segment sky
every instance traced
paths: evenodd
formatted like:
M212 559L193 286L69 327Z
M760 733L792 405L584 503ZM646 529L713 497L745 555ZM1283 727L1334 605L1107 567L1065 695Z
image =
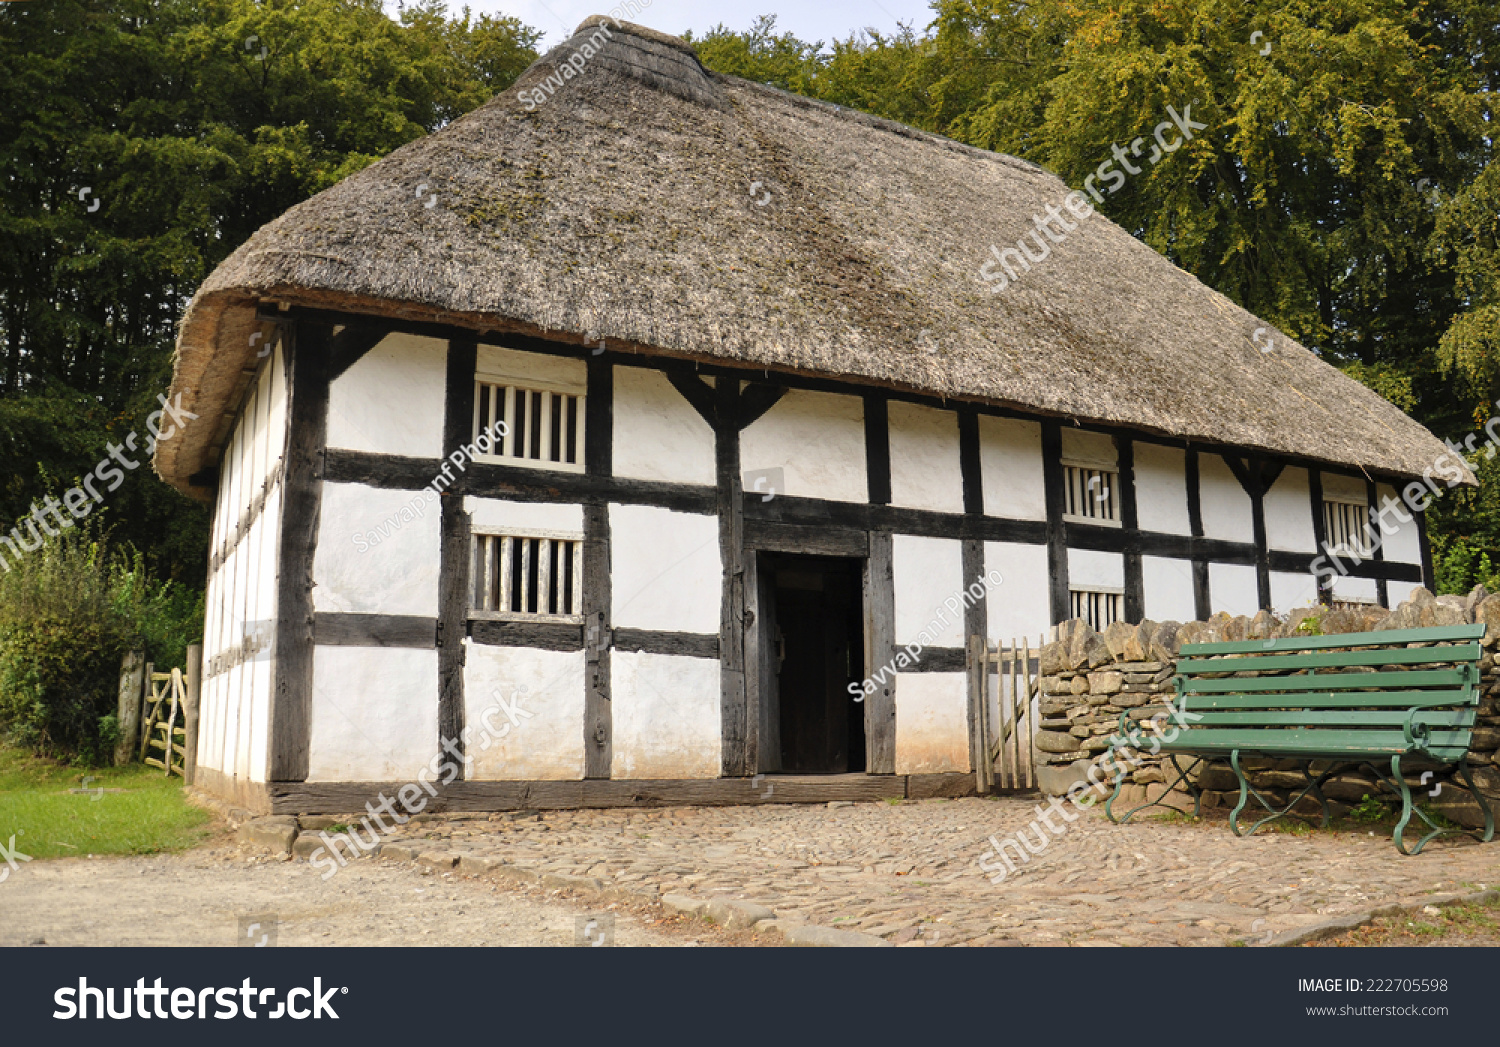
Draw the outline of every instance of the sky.
M803 40L822 40L827 44L836 39L846 39L852 31L871 27L883 33L895 33L899 22L909 24L920 33L932 18L928 0L823 0L819 2L789 2L785 0L721 0L712 4L685 0L633 0L639 6L646 3L639 15L622 19L674 34L690 29L698 35L720 22L736 32L748 29L758 15L775 14L777 32L791 32ZM450 12L456 12L467 4L474 13L510 14L546 34L539 48L543 50L568 38L576 26L591 14L608 14L619 0L448 0Z

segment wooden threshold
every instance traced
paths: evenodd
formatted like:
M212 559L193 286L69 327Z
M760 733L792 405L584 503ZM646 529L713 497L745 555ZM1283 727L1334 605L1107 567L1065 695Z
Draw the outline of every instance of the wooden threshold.
M726 806L783 803L824 803L836 800L868 802L894 798L922 799L976 795L973 773L902 775L855 774L819 775L763 775L754 777L689 780L462 781L435 786L438 795L421 794L428 800L421 813L485 812L529 809L544 810L686 806ZM406 782L360 782L356 783L274 782L266 786L272 814L341 814L364 810L366 803L379 804L381 795L394 800Z

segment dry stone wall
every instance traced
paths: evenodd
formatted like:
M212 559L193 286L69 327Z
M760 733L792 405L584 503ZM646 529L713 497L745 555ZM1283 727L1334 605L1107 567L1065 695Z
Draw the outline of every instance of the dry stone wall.
M1058 625L1056 639L1042 647L1039 656L1039 725L1034 741L1040 789L1059 796L1087 776L1091 764L1103 764L1123 712L1142 721L1167 711L1174 694L1172 679L1181 646L1185 644L1381 631L1447 625L1484 624L1481 705L1468 763L1476 784L1500 812L1500 673L1495 660L1500 638L1500 599L1479 586L1466 596L1436 596L1421 587L1394 611L1373 607L1299 609L1283 620L1264 610L1252 618L1221 614L1202 622L1116 622L1100 634L1080 619ZM1144 758L1130 773L1121 802L1131 804L1164 797L1167 805L1191 811L1192 801L1183 787L1167 796L1167 782L1176 777L1162 758ZM1255 787L1280 803L1304 783L1296 761L1242 760ZM1384 799L1390 792L1370 774L1349 772L1332 778L1323 789L1339 813L1369 796ZM1204 764L1194 776L1206 807L1235 805L1239 791L1227 763ZM1428 805L1460 824L1482 827L1483 817L1473 798L1461 786L1445 784L1437 798L1424 798ZM1418 786L1421 765L1414 765L1410 785Z

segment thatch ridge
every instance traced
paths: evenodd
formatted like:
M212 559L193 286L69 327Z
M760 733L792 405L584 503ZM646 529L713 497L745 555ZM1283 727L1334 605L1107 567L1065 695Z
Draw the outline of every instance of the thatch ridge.
M500 95L431 136L419 139L268 223L211 274L190 304L180 332L173 388L202 419L158 451L157 468L175 486L211 460L253 351L246 342L256 302L266 300L446 322L489 331L515 331L773 371L802 373L1003 406L1404 477L1417 475L1445 451L1441 443L1388 402L1275 331L1276 351L1263 354L1251 334L1266 325L1099 215L1081 222L1032 270L997 295L978 278L992 246L1012 246L1069 187L1042 168L882 119L703 70L692 49L605 19L609 35L580 71L557 86L558 70L599 31L592 18ZM414 195L419 184L440 198L431 209ZM550 76L555 89L539 104L534 93Z

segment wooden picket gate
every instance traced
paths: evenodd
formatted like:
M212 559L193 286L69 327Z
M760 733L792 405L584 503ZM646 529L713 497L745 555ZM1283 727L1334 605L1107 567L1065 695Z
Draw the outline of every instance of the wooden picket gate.
M150 672L149 689L143 697L140 757L144 763L163 769L166 776L174 774L186 778L187 756L187 692L182 671L174 667L169 673ZM160 758L149 754L159 750ZM164 714L163 705L168 707Z
M983 636L970 636L967 654L969 706L974 712L972 750L976 758L976 784L981 795L997 792L1030 792L1037 788L1035 755L1032 742L1038 718L1038 652L1045 640L1041 636L1034 647L1028 638L1012 639L1009 647L991 647Z

